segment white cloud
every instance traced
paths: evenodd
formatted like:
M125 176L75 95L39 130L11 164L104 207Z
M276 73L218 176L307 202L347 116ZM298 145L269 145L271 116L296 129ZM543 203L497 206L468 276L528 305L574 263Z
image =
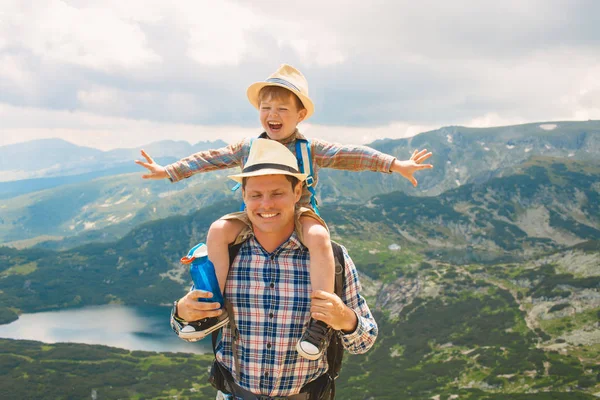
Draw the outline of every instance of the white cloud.
M218 127L187 124L161 123L147 120L139 120L117 117L108 117L86 112L51 111L42 109L17 107L0 103L0 118L3 122L0 146L25 141L51 137L61 138L76 144L103 149L135 147L162 140L183 140L193 143L200 141L220 139L230 143L245 137L256 136L262 132L260 126L249 128L223 125ZM369 127L328 126L309 124L300 125L301 131L310 137L317 137L333 142L367 144L378 139L411 137L421 132L437 128L440 126L422 126L405 123L396 123L387 126Z
M577 120L600 120L600 107L597 107L593 108L584 108L576 110L573 113L572 119Z
M155 113L154 118L146 118L145 115L153 115L149 110L154 110L157 114L168 115L171 120L191 120L206 113L205 106L201 104L199 96L194 93L172 91L166 93L156 90L124 90L117 88L98 85L93 85L88 88L78 90L77 95L78 106L79 111L89 112L107 116L118 116L123 117L132 116L136 119L161 119Z
M0 146L26 141L51 137L60 138L79 145L93 147L105 150L117 148L131 148L162 140L185 140L192 144L201 141L221 139L230 144L245 137L256 137L262 130L258 123L253 127L243 127L230 124L211 126L196 124L170 123L159 122L146 119L135 119L124 117L107 116L85 111L69 111L51 110L29 107L19 107L0 103L0 119L2 123L0 139ZM300 130L308 136L339 143L368 144L376 140L389 138L393 139L406 138L449 125L458 125L483 128L487 127L519 124L527 121L505 119L494 113L490 113L470 120L422 124L411 122L396 122L384 125L363 127L304 123L299 126ZM88 104L101 108L109 106L112 98L119 98L119 94L100 91L85 94ZM164 103L174 108L191 104L184 94L183 97L174 96ZM580 120L579 115L571 117L561 117L554 120ZM191 110L179 111L182 112L194 112Z
M201 64L210 66L229 65L238 65L249 51L249 45L246 38L249 32L259 27L263 21L249 9L224 1L199 1L195 2L180 2L182 7L178 8L178 17L187 26L189 37L189 43L188 54L190 58Z
M566 106L573 110L573 118L584 120L593 119L600 119L600 60L596 65L589 68L586 74L578 81L578 87L575 87L572 94L564 98Z
M3 122L0 137L0 146L26 141L52 137L66 140L75 144L103 149L124 148L135 147L162 140L185 140L191 143L202 141L219 139L229 142L260 133L260 129L254 129L231 126L221 126L217 127L182 124L161 123L147 120L138 120L116 117L108 117L86 112L52 111L43 109L16 107L0 103L0 118Z
M476 117L467 122L465 126L476 128L483 128L488 127L499 126L514 125L523 123L527 121L520 119L508 119L502 117L496 113L487 113L487 114Z
M381 126L362 127L342 126L330 126L310 124L304 124L300 127L301 131L309 137L314 137L323 139L332 142L350 143L359 144L367 144L379 139L392 138L397 139L411 137L419 133L439 128L439 125L418 125L407 123L398 122L392 124Z
M12 42L6 43L4 47L17 44L46 61L79 65L92 69L111 71L123 69L136 69L160 61L160 57L148 48L145 36L140 27L131 21L125 21L113 13L111 9L99 7L79 8L65 1L49 0L36 2L35 7L30 7L30 4L16 1L8 2L4 14L1 35L12 38Z
M331 40L331 35L324 32L319 33L324 35L318 40L298 39L293 39L296 35L293 34L289 35L290 39L279 39L278 44L280 48L291 47L303 63L308 66L315 66L320 67L329 66L337 64L341 64L347 59L342 50L336 47L336 43Z
M36 80L29 69L25 64L22 59L13 55L7 54L4 55L0 54L0 91L13 91L21 94L25 97L30 98L36 91L37 87Z
M82 89L77 92L77 98L83 109L83 110L92 111L103 113L108 113L114 115L125 115L130 108L128 102L124 97L125 92L114 88L97 86L87 89Z
M353 4L340 0L307 0L299 7L273 0L242 1L144 0L39 0L34 6L20 0L0 0L0 102L37 109L62 109L128 120L188 126L225 125L256 126L256 115L245 99L245 89L251 82L263 79L285 61L299 67L307 77L317 108L310 129L335 140L332 133L352 132L351 141L364 143L384 136L397 137L446 125L487 126L558 120L600 118L600 41L594 16L600 13L600 2L548 2L543 0L490 2L459 0L447 4L436 1L380 0ZM20 128L31 129L26 120Z

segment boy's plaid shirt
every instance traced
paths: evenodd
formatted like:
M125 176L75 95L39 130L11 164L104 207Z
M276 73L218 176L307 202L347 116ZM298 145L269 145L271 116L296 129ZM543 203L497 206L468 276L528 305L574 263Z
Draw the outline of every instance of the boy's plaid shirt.
M231 267L226 285L225 294L232 307L239 334L237 342L238 359L241 372L235 370L231 344L232 336L229 325L224 325L222 339L217 347L217 358L232 374L239 385L253 393L274 396L285 396L298 393L303 386L326 372L327 368L326 356L312 362L298 355L295 347L310 316L310 298L309 253L294 233L288 240L272 253L267 253L253 236L243 244ZM373 345L378 333L378 327L365 300L360 294L361 288L356 268L344 247L343 249L346 267L342 300L358 316L358 325L354 332L341 335L345 350L355 354L364 353Z
M389 173L395 157L380 152L367 146L349 145L344 145L333 143L329 143L319 139L310 139L313 168L313 177L316 185L318 181L318 171L322 168L328 168L353 171L369 171ZM236 167L242 167L249 154L251 139L248 138L238 142L219 149L202 151L192 155L165 167L171 181L175 182L197 173ZM297 129L294 134L280 142L286 146L296 156L296 139L306 139ZM299 203L303 205L310 205L310 194L305 185L303 195ZM266 133L262 133L259 137L267 138Z

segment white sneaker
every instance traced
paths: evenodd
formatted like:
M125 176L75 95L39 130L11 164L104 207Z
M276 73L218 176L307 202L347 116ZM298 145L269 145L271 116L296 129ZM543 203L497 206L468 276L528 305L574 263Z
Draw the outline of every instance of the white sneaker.
M321 321L311 318L308 323L307 327L299 341L297 342L296 349L301 356L310 360L317 360L322 356L329 343L333 330L330 326Z

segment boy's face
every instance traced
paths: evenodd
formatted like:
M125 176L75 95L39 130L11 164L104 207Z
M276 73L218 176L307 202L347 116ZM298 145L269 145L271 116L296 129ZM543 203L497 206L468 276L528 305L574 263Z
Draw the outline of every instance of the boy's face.
M263 127L269 138L278 141L286 138L293 134L298 123L304 119L307 113L306 109L298 110L292 94L290 92L289 96L282 96L279 98L268 97L261 100L259 111L260 120Z

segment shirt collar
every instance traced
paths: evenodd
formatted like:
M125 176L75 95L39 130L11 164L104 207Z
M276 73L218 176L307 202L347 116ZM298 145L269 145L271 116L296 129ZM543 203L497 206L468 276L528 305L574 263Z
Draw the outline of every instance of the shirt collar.
M307 139L301 134L297 128L296 129L293 134L292 134L286 138L285 138L278 142L285 145L292 142L298 139L305 140ZM269 138L266 132L264 132L258 137L265 139L270 139Z
M284 251L293 251L304 248L304 246L297 236L296 232L293 232L291 236L277 248L271 253L267 252L260 244L253 234L249 239L253 248L252 253L261 256L268 256L275 255L275 256Z

